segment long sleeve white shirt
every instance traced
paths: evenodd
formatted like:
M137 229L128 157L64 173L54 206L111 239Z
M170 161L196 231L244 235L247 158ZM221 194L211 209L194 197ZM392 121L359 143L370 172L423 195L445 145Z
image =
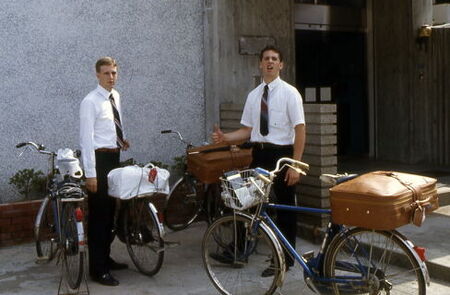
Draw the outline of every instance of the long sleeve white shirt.
M123 129L123 122L121 110L121 102L119 93L114 89L110 92L98 85L96 89L90 92L82 101L80 107L80 142L84 172L87 178L96 177L95 150L99 148L117 148L117 138L112 107L108 97L112 94L121 118Z

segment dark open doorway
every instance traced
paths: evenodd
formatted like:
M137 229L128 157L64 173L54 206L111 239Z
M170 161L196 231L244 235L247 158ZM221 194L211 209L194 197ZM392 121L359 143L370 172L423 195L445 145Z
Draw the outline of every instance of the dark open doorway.
M337 103L338 155L367 155L369 151L368 112L367 83L365 33L361 32L310 31L306 30L296 30L296 85L305 99L305 89L331 89L331 98L324 103ZM317 94L316 103L321 102L320 95ZM304 101L309 104L315 101Z

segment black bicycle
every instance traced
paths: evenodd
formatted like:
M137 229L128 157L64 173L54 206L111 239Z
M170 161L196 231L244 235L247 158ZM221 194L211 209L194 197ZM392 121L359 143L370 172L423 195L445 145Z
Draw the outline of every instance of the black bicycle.
M49 180L47 186L47 194L42 203L36 217L34 231L37 256L37 263L48 263L58 256L62 262L64 274L71 289L76 289L80 286L83 276L85 259L84 216L83 203L85 196L80 185L80 179L82 175L81 169L77 171L78 175L71 175L68 171L63 169L65 163L74 162L78 166L78 160L74 158L70 159L58 159L58 165L55 165L55 160L57 153L46 150L43 145L32 142L25 142L15 145L18 149L26 146L30 146L38 152L49 156L50 166ZM79 157L79 153L75 156Z

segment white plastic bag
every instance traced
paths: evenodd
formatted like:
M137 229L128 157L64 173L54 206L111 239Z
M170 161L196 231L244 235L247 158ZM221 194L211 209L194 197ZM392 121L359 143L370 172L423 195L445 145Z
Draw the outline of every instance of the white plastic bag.
M157 192L165 194L169 194L169 178L170 174L167 170L157 167L140 167L136 165L132 166L128 166L112 170L108 175L108 192L110 196L126 200L140 195ZM156 169L156 176L153 182L149 181L149 176L152 169Z
M68 148L64 148L66 149L58 149L57 154L57 168L61 175L69 175L72 177L76 178L80 178L83 176L83 172L80 166L79 160L74 156L74 152L70 149Z

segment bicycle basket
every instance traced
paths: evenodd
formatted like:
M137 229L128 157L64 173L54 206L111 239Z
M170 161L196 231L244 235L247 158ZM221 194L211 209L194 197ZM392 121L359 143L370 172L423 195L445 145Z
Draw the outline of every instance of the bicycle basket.
M233 209L241 210L245 210L258 204L264 202L264 195L260 192L265 190L263 189L264 183L255 177L254 169L248 169L250 170L236 171L235 173L229 174L221 178L222 188L221 196L226 206Z

